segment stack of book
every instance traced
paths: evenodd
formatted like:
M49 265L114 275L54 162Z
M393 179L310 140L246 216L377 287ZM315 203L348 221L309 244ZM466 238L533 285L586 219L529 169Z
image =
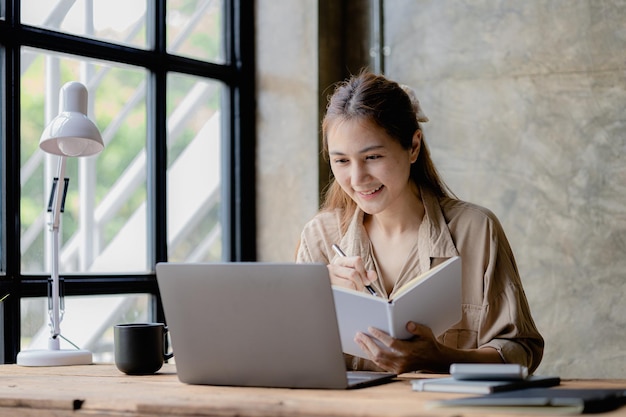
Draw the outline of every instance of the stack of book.
M452 364L450 372L452 377L416 379L411 382L414 391L478 394L483 395L433 401L428 404L429 408L461 409L474 411L507 413L514 412L554 414L568 414L595 413L613 410L626 404L626 387L622 389L583 389L549 388L560 385L560 378L556 376L529 376L526 367L512 364Z

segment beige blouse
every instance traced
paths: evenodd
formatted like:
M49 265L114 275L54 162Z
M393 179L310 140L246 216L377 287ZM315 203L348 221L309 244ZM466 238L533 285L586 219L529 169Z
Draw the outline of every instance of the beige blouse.
M418 241L390 295L386 293L363 221L364 213L357 209L344 235L340 231L340 210L319 212L304 228L297 254L297 262L315 262L330 263L336 255L330 246L336 242L348 255L361 255L366 269L375 269L380 279L372 284L378 293L393 296L395 290L412 278L453 256L460 255L462 259L462 320L439 337L439 341L448 346L460 349L472 349L484 347L494 347L506 363L517 363L527 366L531 372L536 369L542 358L544 342L533 321L511 248L499 221L491 211L476 205L450 198L438 198L427 190L421 190L425 213L418 234ZM372 368L364 361L353 360L354 368Z

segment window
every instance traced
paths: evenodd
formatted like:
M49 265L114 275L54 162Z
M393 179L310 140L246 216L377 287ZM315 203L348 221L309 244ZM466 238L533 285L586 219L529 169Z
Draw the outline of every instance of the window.
M242 120L254 120L252 2L236 0L94 0L66 1L13 0L6 3L0 23L2 79L0 169L2 173L0 200L0 313L5 363L12 363L19 349L44 348L49 335L46 297L51 256L46 207L59 159L40 150L38 144L43 128L59 112L59 91L67 81L79 81L89 89L89 116L101 131L106 148L98 156L67 159L68 191L62 216L59 270L63 281L65 312L61 326L63 338L93 352L95 361L111 360L113 323L164 320L153 270L157 261L220 261L255 260L254 152L254 127Z

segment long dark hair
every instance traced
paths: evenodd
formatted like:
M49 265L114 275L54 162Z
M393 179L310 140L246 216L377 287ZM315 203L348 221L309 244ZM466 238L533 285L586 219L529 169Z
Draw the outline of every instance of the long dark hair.
M386 131L389 136L398 141L403 148L409 150L412 145L412 140L416 130L421 129L418 119L419 104L411 99L405 88L383 76L364 71L338 84L329 100L322 125L324 157L328 160L328 131L336 123L348 120L361 119L371 120ZM441 178L432 161L428 148L423 137L417 161L411 165L410 178L416 185L428 189L439 197L453 197L454 195ZM344 209L344 217L341 225L344 229L356 208L356 204L332 178L324 194L322 210Z

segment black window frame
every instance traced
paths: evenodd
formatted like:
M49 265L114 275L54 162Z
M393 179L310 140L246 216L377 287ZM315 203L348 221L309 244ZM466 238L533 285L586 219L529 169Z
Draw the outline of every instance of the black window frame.
M152 202L150 216L154 234L151 238L153 263L167 260L166 171L167 156L166 139L166 80L168 72L173 72L218 80L228 86L230 106L224 130L228 132L224 143L223 202L223 261L256 261L255 160L255 121L254 46L254 2L247 0L224 0L224 20L226 49L225 64L216 64L168 54L166 50L166 0L154 0L155 46L151 49L140 49L20 24L20 0L6 0L5 19L0 21L1 72L0 157L0 209L3 213L0 225L0 299L8 295L0 304L0 350L0 361L13 364L20 349L20 300L25 297L46 297L48 277L44 275L25 275L21 273L20 240L20 48L24 46L141 67L149 71L153 97L148 100L148 201ZM93 295L147 293L153 295L152 312L156 320L165 321L155 276L154 272L145 274L79 275L64 276L64 291L66 295Z

